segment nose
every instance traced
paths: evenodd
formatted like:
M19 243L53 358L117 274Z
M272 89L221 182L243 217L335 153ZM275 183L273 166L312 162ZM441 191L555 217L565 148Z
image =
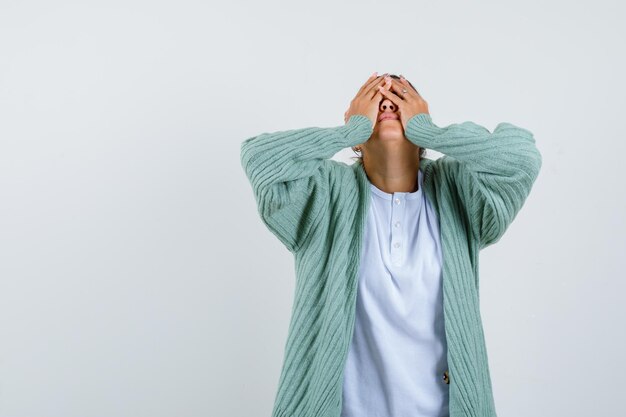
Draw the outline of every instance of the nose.
M382 112L395 112L397 108L395 104L390 100L390 99L386 98L380 103L379 110Z

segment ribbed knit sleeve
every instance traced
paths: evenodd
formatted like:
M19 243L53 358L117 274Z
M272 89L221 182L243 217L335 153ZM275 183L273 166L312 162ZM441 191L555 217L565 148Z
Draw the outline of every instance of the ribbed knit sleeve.
M373 127L371 120L363 115L352 115L345 125L331 128L312 127L261 134L242 141L240 158L242 166L252 186L259 214L266 226L292 252L298 251L322 210L327 207L329 177L332 172L329 162L331 157L344 148L360 144L368 140L371 135Z
M506 122L499 123L491 134L486 128L469 121L440 128L432 122L431 116L427 113L420 113L409 119L405 132L407 139L418 146L444 153L444 158L454 158L456 169L450 169L459 190L459 195L467 211L473 237L477 240L479 250L498 241L512 222L529 194L542 166L542 157L536 146L533 134L529 131Z

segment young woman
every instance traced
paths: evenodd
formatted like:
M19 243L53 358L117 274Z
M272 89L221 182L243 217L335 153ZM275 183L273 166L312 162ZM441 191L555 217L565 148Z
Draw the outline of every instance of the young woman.
M374 74L361 86L345 115L345 126L326 128L314 127L262 134L246 139L241 145L241 163L252 186L261 220L295 257L296 284L294 305L272 417L317 416L349 417L400 416L496 416L479 304L478 251L498 241L519 212L539 173L543 161L530 131L502 121L492 132L470 121L439 128L431 119L426 101L404 77ZM346 146L363 155L351 165L329 159ZM445 155L435 161L424 157L424 149L433 149Z

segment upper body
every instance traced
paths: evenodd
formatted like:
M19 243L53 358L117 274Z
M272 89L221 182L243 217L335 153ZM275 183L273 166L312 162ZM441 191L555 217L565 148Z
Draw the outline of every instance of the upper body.
M260 217L268 228L294 256L296 280L293 310L273 412L273 416L341 416L343 379L355 325L359 270L364 244L364 233L371 200L371 185L397 182L371 180L362 160L351 165L329 159L341 149L365 143L372 137L374 122L364 114L354 114L349 117L344 126L329 128L314 127L262 134L245 140L241 147L241 163L252 186ZM542 160L531 132L506 122L498 124L492 133L471 121L439 128L428 114L422 112L403 119L404 139L416 148L429 148L445 155L437 160L419 157L417 167L423 174L423 193L432 206L440 230L442 299L449 385L449 416L496 416L479 305L478 251L500 239L523 205L539 172ZM409 188L384 191L414 191L405 172L403 183Z

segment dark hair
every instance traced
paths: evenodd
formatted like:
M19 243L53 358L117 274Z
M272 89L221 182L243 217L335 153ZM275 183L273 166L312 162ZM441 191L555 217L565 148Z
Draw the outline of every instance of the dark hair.
M426 153L426 148L419 147L419 157L420 159L424 157ZM353 159L362 162L362 156L361 156L357 154L357 157L350 157ZM401 78L397 75L393 74L389 74L390 77L398 80ZM411 87L417 91L417 90L409 80L407 80L407 81ZM355 152L353 148L353 153L354 151L356 155L356 150Z

